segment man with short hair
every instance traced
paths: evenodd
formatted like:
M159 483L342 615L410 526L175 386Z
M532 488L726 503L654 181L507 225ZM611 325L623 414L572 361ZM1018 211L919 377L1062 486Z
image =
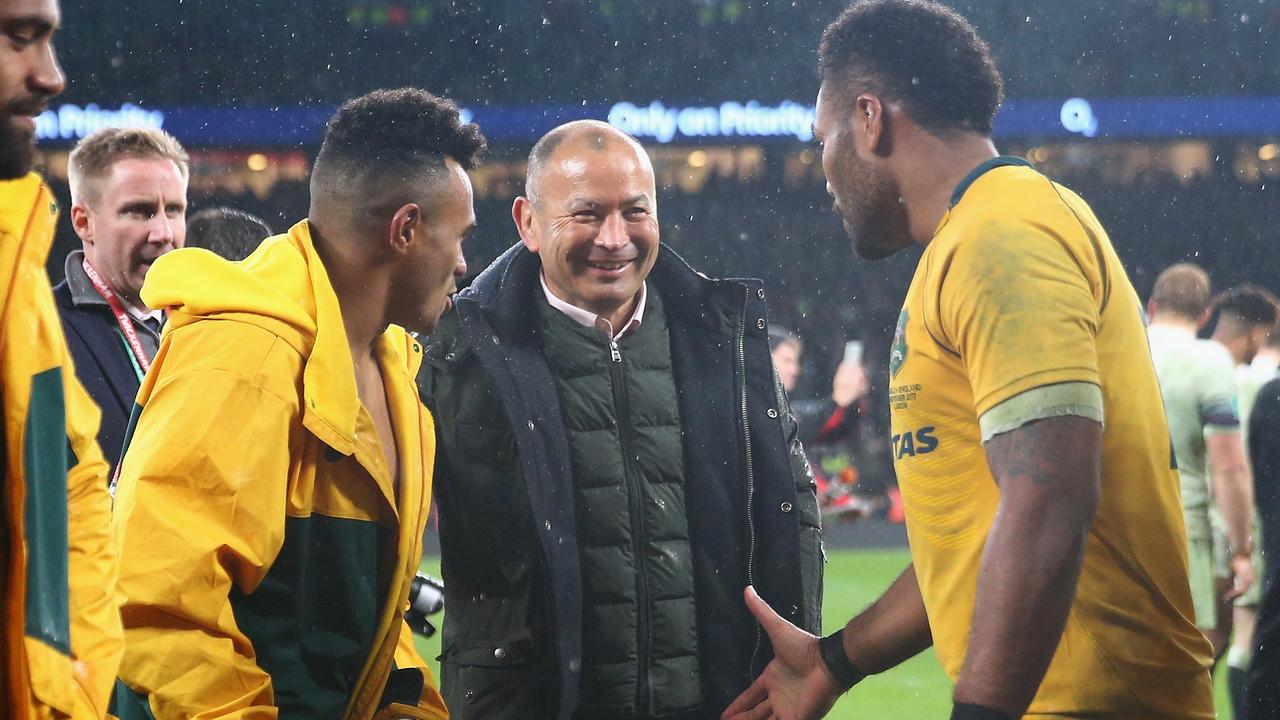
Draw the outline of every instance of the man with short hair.
M777 325L771 325L768 330L772 359L784 391L788 394L793 414L799 427L799 438L807 449L846 441L857 432L861 418L866 412L867 376L860 359L845 358L835 370L829 396L805 400L791 399L801 373L804 344L797 335Z
M1214 297L1209 305L1210 314L1216 318L1212 339L1227 348L1237 365L1248 365L1267 343L1275 327L1278 311L1277 298L1265 289L1253 285L1245 284L1225 291Z
M100 415L75 376L44 268L59 212L52 193L31 169L34 161L34 119L63 88L65 80L52 43L62 18L56 0L0 0L0 25L6 36L0 43L0 400L3 404L3 434L0 438L0 456L5 459L0 500L0 718L103 718L123 647L116 595L117 554L109 523L110 503L106 486L107 467L95 440Z
M1235 363L1225 347L1216 341L1196 339L1197 332L1206 317L1210 301L1210 278L1195 264L1181 263L1167 268L1157 277L1148 305L1149 325L1148 336L1181 479L1181 500L1186 528L1190 583L1197 624L1213 643L1215 660L1227 651L1231 634L1230 601L1248 589L1254 579L1251 544L1252 488L1240 432L1235 383ZM1215 552L1215 528L1225 524L1226 546Z
M97 440L112 468L117 464L134 398L157 350L163 318L163 310L146 307L139 294L150 265L163 254L184 245L188 176L188 156L179 143L168 134L158 129L101 129L79 142L69 156L68 169L72 199L71 222L84 247L68 254L64 265L65 279L53 289L79 378L104 414Z
M1212 719L1209 645L1193 624L1177 485L1156 377L1149 358L1139 301L1102 226L1081 198L1035 171L1025 159L998 155L990 135L1003 87L987 46L958 13L929 0L882 0L856 3L826 28L819 47L820 86L815 121L829 191L860 256L880 259L914 244L924 248L900 315L889 365L895 468L904 503L912 563L877 601L833 635L821 639L795 628L748 588L746 600L771 637L777 658L725 714L726 718L818 718L865 675L885 671L932 645L954 685L953 720L1063 717Z
M1278 306L1275 296L1263 289L1249 284L1222 292L1210 302L1211 314L1217 317L1212 338L1227 348L1236 364L1235 378L1240 422L1246 455L1250 452L1249 426L1251 410L1262 386L1275 377L1280 366L1280 333L1276 326ZM1247 590L1234 599L1234 607L1220 608L1220 612L1232 612L1231 647L1227 654L1228 680L1234 716L1239 720L1249 717L1245 704L1247 678L1251 657L1264 568L1260 538L1260 519L1255 511L1252 524L1253 548L1252 562L1256 580ZM1226 542L1221 532L1215 532L1215 549Z
M525 193L511 210L521 240L475 279L431 339L421 382L425 401L441 420L441 450L437 476L447 615L443 628L442 687L455 720L708 718L716 715L770 657L771 650L739 599L741 584L753 581L797 623L815 632L820 624L822 563L816 498L791 416L770 362L764 292L758 281L712 280L694 271L660 242L654 173L647 153L633 138L605 123L579 120L544 135L531 151Z
M200 211L188 218L186 232L186 247L204 248L228 260L239 261L251 254L263 240L273 234L265 222L252 214L228 207L212 207Z
M122 539L121 578L126 645L119 692L120 717L443 718L447 715L426 664L416 653L403 615L420 558L431 492L435 426L413 387L423 348L409 333L431 333L466 267L460 243L475 221L468 175L486 144L476 125L462 125L456 105L420 89L376 91L345 103L329 122L312 174L310 216L236 264L200 250L181 250L158 260L143 289L143 301L170 313L161 351L138 396L115 495L115 519Z

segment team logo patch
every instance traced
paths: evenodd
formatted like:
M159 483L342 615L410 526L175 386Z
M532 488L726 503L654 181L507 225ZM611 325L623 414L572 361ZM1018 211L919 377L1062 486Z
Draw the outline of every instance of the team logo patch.
M889 366L891 377L895 377L900 368L905 361L907 353L907 346L905 337L908 320L908 313L905 307L901 310L891 348Z

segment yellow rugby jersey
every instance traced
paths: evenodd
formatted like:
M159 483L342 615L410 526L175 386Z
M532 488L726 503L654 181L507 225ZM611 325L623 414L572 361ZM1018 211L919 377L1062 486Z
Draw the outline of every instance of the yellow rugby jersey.
M1088 539L1076 597L1055 656L1027 717L1213 718L1209 668L1210 646L1194 625L1177 473L1172 468L1169 435L1137 297L1106 234L1088 206L1072 192L1047 180L1019 158L999 157L980 165L960 186L918 264L900 316L891 355L890 396L895 467L904 501L911 552L938 656L954 683L966 656L980 561L1000 495L985 458L979 418L998 406L1000 415L1025 402L1019 417L1090 413L1089 408L1045 413L1034 402L1044 388L1100 388L1104 418L1101 499Z

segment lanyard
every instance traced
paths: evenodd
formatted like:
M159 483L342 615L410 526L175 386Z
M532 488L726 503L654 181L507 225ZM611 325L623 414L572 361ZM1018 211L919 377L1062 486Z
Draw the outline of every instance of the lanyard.
M82 263L86 275L98 293L109 305L114 315L121 333L125 341L126 348L130 353L140 383L151 365L139 338L133 321L117 296L92 266L88 260L84 259Z

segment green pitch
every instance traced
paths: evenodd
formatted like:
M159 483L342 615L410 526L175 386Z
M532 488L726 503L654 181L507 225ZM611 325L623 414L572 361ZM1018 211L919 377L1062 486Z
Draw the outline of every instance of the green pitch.
M828 717L834 720L873 720L877 718L916 719L946 718L950 711L951 685L931 650L886 673L866 679L836 705ZM824 596L824 632L830 632L844 623L855 612L869 605L905 567L909 560L906 549L864 551L842 550L828 551ZM439 634L428 640L416 638L418 650L428 659L434 671L438 672ZM1225 688L1225 673L1221 673L1216 686L1216 705L1221 719L1231 719ZM424 571L438 575L438 558L427 558L423 564Z

